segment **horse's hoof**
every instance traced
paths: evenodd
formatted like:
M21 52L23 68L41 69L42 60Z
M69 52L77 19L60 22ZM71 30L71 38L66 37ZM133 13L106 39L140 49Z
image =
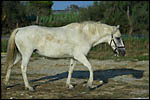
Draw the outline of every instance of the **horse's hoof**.
M10 84L7 82L5 81L3 82L4 86L8 87Z
M89 86L88 85L88 90L92 90L93 88Z
M3 85L4 89L8 89L10 84L8 83L4 83Z
M88 90L92 90L96 89L96 86L91 85L93 86L88 86Z
M100 84L101 84L105 83L101 80L100 82L99 80Z
M32 87L25 87L25 90L28 90L33 92L34 91L36 90Z
M4 85L4 87L3 88L7 90L10 89L9 86Z
M83 85L85 87L91 88L92 87L92 83L88 82L85 81Z
M73 89L75 87L73 85L69 84L68 84L65 86L69 89Z

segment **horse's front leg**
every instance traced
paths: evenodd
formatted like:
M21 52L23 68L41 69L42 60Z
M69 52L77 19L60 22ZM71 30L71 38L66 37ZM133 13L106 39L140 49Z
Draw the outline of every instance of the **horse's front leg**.
M80 62L85 66L87 67L90 73L90 76L87 84L89 88L92 88L93 76L93 72L92 67L88 60L87 59L84 54L80 53L78 53L74 55L74 58L78 60Z
M70 61L69 71L68 76L66 83L66 86L70 89L74 88L73 87L73 86L74 85L70 84L71 76L72 78L72 73L76 63L76 60L75 62L72 58Z

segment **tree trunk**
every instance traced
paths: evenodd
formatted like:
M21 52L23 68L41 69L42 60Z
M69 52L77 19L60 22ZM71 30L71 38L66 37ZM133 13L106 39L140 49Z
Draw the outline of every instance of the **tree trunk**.
M36 23L38 26L39 22L39 16L37 16L36 19Z
M130 17L129 12L129 7L128 5L127 11L127 15L130 26L129 35L131 35L133 31L133 24Z

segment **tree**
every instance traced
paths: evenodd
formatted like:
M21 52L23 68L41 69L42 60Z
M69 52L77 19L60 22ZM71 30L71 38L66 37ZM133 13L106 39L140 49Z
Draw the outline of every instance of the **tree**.
M100 7L100 3L96 1L95 1L93 5L89 6L87 7L89 8L81 8L80 10L80 14L79 12L81 20L85 21L88 20L98 21L102 18L100 17L103 17L103 12L101 13L102 8L101 10Z
M38 16L47 16L51 14L52 9L51 8L53 4L53 2L51 1L29 1L28 4L28 13L30 13L37 16L36 23L37 25L38 23Z
M2 4L2 16L1 14L2 18L2 29L4 33L7 33L11 31L9 30L16 28L16 25L19 25L16 23L21 23L24 19L25 14L25 10L24 5L21 4L20 1L12 1L14 2L10 1L3 1Z
M112 25L121 25L121 29L120 27L122 33L130 33L128 34L137 33L148 33L149 31L149 2L147 1L101 1L99 2L95 1L92 5L87 8L84 8L80 10L80 16L82 21L87 20L100 21L107 24Z
M78 11L80 8L79 9L78 5L75 5L73 4L69 6L64 10L74 11Z

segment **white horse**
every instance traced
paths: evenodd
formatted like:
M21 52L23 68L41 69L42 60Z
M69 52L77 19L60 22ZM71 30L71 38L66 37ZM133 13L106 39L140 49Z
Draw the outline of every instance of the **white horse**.
M39 26L34 25L15 29L12 33L9 40L7 54L6 75L4 82L6 86L8 83L12 66L16 64L18 61L22 60L21 67L22 74L25 85L25 89L29 89L31 91L35 90L29 84L26 73L29 60L33 52L35 52L41 55L54 58L64 58L68 57L71 59L70 64L69 72L66 84L69 88L70 88L74 87L70 84L70 81L72 74L76 61L76 60L80 62L89 69L90 74L89 79L87 84L89 88L90 87L92 86L93 78L93 72L92 67L88 60L87 60L86 56L91 48L101 43L106 42L110 45L117 55L121 55L124 56L125 54L125 48L123 43L121 39L121 35L119 29L119 24L117 27L108 25L98 22L84 22L80 23L74 23L66 25L66 26L54 28L52 26L51 28Z

